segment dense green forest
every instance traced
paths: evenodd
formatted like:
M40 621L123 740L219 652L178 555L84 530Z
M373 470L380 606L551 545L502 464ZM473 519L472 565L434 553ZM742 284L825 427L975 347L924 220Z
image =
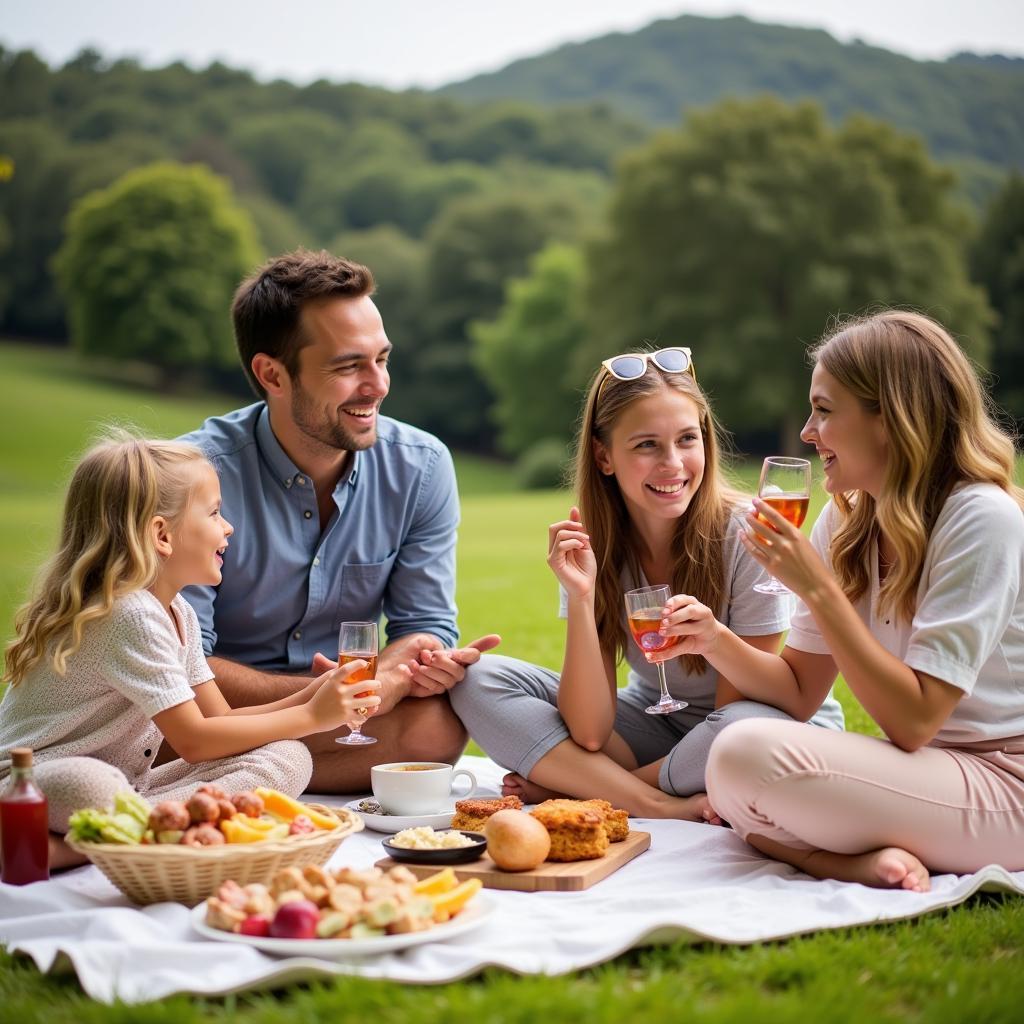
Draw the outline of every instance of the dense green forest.
M682 109L705 106L728 96L739 97L768 93L790 100L814 99L835 122L854 112L865 112L923 137L932 153L941 160L958 162L981 193L993 179L994 168L1024 167L1024 59L961 54L944 61L922 61L861 43L842 44L825 31L761 24L740 16L722 19L687 16L657 21L632 34L615 33L513 63L503 69L445 87L444 94L472 100L516 99L545 105L605 101L632 117L659 124L676 123Z
M744 350L801 349L835 316L882 303L913 304L946 320L980 361L1015 375L1021 344L1015 285L1020 203L1004 184L1008 167L1024 162L1023 61L968 56L928 65L866 46L842 46L821 32L758 25L743 19L683 18L561 50L437 93L389 91L355 84L267 82L221 64L151 68L86 50L60 68L0 46L0 334L156 366L158 387L245 387L230 350L226 304L242 267L296 245L326 247L370 264L378 280L378 300L396 350L388 412L432 430L458 448L517 456L538 482L556 480L582 388L600 355L647 341L705 343L706 381L730 424L755 445L790 435L798 399L792 389L739 387ZM967 269L986 204L1014 215L998 230L981 230L987 251ZM1023 407L1022 381L1007 381L1004 391ZM737 103L714 99L751 92L776 94Z
M252 219L265 254L296 246L324 246L370 263L378 277L380 302L402 357L396 359L392 411L440 432L457 445L489 448L490 426L484 413L489 398L466 353L465 329L470 320L496 312L507 280L525 269L528 257L550 239L578 240L597 220L615 156L645 138L650 131L600 105L549 111L518 104L467 105L449 98L319 81L303 88L284 81L260 83L249 74L217 64L197 72L180 63L154 70L87 51L60 68L51 68L32 53L0 50L0 155L13 164L13 174L0 183L0 332L18 337L60 340L67 336L65 297L58 288L52 267L72 204L132 169L158 160L204 164L229 181L236 199ZM219 384L242 380L239 374L227 371Z

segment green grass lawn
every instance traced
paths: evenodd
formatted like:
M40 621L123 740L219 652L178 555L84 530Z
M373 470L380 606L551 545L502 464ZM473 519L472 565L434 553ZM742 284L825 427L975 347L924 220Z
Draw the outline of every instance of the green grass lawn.
M307 1024L322 1021L434 1022L471 1019L480 1022L551 1020L599 1024L624 1021L779 1022L837 1021L1018 1022L1024 1018L1024 900L980 895L965 905L915 921L815 935L782 943L743 948L679 945L629 953L602 967L559 978L519 978L494 971L468 982L425 988L349 979L293 987L276 994L207 1001L179 998L140 1007L104 1007L82 996L73 980L44 978L28 962L0 953L0 1019L43 1024L136 1021L146 1024L241 1019L247 1024ZM0 631L6 636L33 570L48 552L57 528L63 484L76 457L102 422L129 421L156 435L173 436L239 403L222 395L175 399L94 380L66 353L0 345L7 395L0 414ZM499 463L458 457L463 516L458 550L460 626L465 639L489 632L502 633L504 652L558 668L564 628L557 618L557 587L545 563L546 524L565 515L569 496L560 492L516 493L508 469ZM839 690L851 727L866 732L869 721L844 686ZM757 466L740 465L737 474L749 487L756 478Z

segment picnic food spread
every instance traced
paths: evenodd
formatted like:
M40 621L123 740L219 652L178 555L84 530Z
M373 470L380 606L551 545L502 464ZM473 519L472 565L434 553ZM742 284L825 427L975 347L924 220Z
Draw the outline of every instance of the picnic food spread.
M116 794L113 812L89 808L80 809L70 816L68 837L74 841L122 844L175 844L194 847L271 841L336 829L338 821L276 790L260 789L229 795L216 784L200 785L187 801L166 800L152 806L133 790Z
M229 879L206 902L205 923L211 927L244 935L299 939L365 938L426 930L457 916L482 886L476 878L460 884L450 867L421 881L401 865L385 871L375 868L359 871L349 868L327 871L313 864L303 868L289 867L276 873L268 886L257 882L242 886Z
M603 800L552 800L539 805L531 812L501 805L506 801L474 799L467 810L483 818L487 850L481 858L459 864L455 869L461 879L479 878L485 888L525 892L546 891L581 891L601 881L650 848L651 838L648 832L630 830L628 814ZM408 869L422 879L431 870L424 863L411 862ZM385 869L395 862L384 858L376 865ZM409 854L426 858L442 850ZM393 859L399 853L384 844Z
M552 799L537 805L528 815L522 811L523 803L517 796L492 799L469 799L457 801L451 828L485 832L488 838L488 851L495 864L507 870L527 870L546 860L566 862L599 858L607 852L610 843L625 840L629 832L628 812L615 808L606 800ZM549 837L549 849L535 861L542 842L537 831L517 817L503 820L511 824L490 826L491 817L507 811L514 811L533 818L543 826ZM496 839L496 846L492 846L492 832ZM505 866L522 863L519 867Z

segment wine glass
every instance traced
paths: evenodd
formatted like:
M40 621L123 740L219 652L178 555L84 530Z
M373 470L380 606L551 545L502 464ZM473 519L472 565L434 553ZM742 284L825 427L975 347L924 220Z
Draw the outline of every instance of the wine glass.
M810 494L811 476L811 464L807 459L773 456L765 459L762 468L758 490L758 497L797 528L801 527L807 515ZM754 584L753 589L764 594L787 595L793 593L773 576L766 581ZM762 522L768 523L764 516L759 516Z
M354 671L346 680L351 683L362 682L374 679L376 675L378 656L378 631L376 622L342 622L340 626L338 645L338 661L339 667L357 660L367 661L367 667ZM361 733L362 723L358 722L350 727L350 734L336 738L336 743L348 745L367 745L377 742L376 738ZM357 713L365 718L372 712L368 708L357 709ZM356 694L357 697L373 696L373 689Z
M629 628L635 642L649 660L649 652L658 651L672 644L674 639L662 635L659 630L663 616L663 608L672 595L668 585L658 585L631 590L625 593L625 599ZM660 688L660 697L657 703L644 709L648 714L668 714L688 706L688 702L675 699L669 694L663 662L656 662Z

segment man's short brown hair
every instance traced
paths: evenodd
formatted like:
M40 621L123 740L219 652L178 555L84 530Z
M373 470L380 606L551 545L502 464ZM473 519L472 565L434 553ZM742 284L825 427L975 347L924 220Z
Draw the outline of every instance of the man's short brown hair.
M280 361L293 379L297 375L299 350L309 343L302 335L299 323L302 306L312 300L331 297L358 298L374 293L374 278L368 267L323 251L315 252L301 248L272 259L239 285L233 300L232 311L235 338L244 371L255 392L263 399L266 395L251 369L252 358L260 352Z

